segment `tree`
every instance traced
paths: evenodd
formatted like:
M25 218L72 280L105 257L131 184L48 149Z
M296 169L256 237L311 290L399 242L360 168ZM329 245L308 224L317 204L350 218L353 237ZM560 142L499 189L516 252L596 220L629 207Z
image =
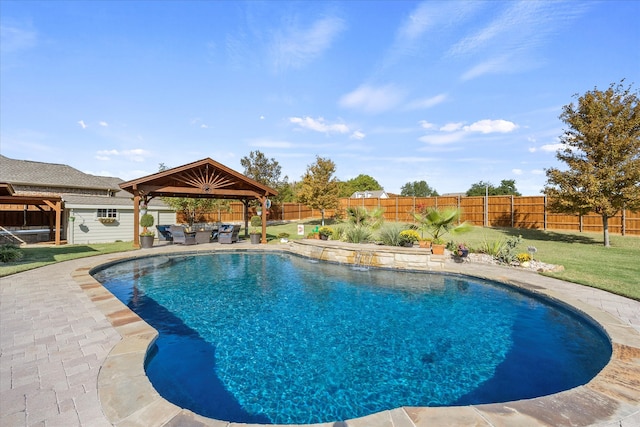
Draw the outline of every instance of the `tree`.
M601 215L603 228L604 246L609 247L608 219L614 216L622 209L640 209L640 106L637 92L633 93L630 86L625 88L622 81L617 84L611 84L607 90L601 91L596 88L577 98L577 106L572 103L564 106L560 118L568 127L560 138L563 146L556 154L557 159L567 164L567 169L550 168L546 171L547 181L544 191L549 199L549 206L552 211L583 215L589 212L595 212Z
M515 180L502 180L499 187L495 188L496 195L506 195L521 196L521 193L517 191L515 184Z
M422 180L418 181L408 182L401 187L401 196L416 197L430 197L439 195L436 190L432 188L428 185L426 181Z
M274 202L282 202L287 195L288 177L281 178L281 166L274 158L268 159L260 150L250 152L249 156L243 157L240 162L244 169L244 175L260 183L268 186L278 191L278 196L274 197ZM281 190L284 194L280 195Z
M372 176L361 174L356 177L346 181L340 183L340 197L350 197L354 192L367 191L371 191L382 190L383 188Z
M481 181L474 183L466 193L467 196L483 196L487 195L491 196L508 195L520 196L522 194L517 191L515 184L515 180L501 180L500 186L496 187L490 182Z
M339 181L333 176L336 170L335 163L329 159L316 156L316 162L308 166L299 185L297 196L299 202L304 204L314 209L320 209L322 216L322 225L324 225L325 210L338 208L339 201Z

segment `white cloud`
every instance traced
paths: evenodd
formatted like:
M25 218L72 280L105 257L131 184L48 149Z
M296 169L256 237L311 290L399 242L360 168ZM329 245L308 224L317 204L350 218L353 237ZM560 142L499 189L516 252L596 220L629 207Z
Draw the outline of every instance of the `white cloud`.
M473 133L480 133L484 134L495 133L506 133L511 132L518 127L515 123L504 120L481 120L465 127L464 122L450 122L438 128L439 133L433 133L420 137L419 140L430 144L447 144L460 141L467 135ZM419 122L424 129L428 130L435 129L435 125L425 121Z
M504 120L481 120L476 122L469 126L465 126L464 129L466 131L475 132L479 132L484 134L493 133L507 133L511 132L517 128L516 124L512 122Z
M514 168L516 169L512 169L512 173L515 175L522 175L523 173L524 172L520 169Z
M397 106L405 97L405 92L393 85L388 85L379 87L375 87L367 85L362 85L355 90L343 96L339 102L339 106L347 108L358 109L368 113L380 113L391 109Z
M530 153L535 153L537 150L537 148L535 147L529 147L528 150Z
M500 56L483 62L475 66L466 72L461 76L461 81L467 81L476 78L485 74L493 73L497 73L509 70L512 66L512 62L511 58L504 56Z
M100 121L99 124L101 127L107 127L109 126L107 122L105 121Z
M440 131L447 132L451 132L456 131L462 129L463 125L462 121L457 123L450 123L446 124L439 129Z
M209 126L205 124L201 124L200 127L200 128L205 129L209 128Z
M413 101L408 104L406 108L409 110L424 109L433 107L445 101L449 97L445 94L441 94L428 98L418 99Z
M418 122L423 129L431 129L435 127L435 125L424 120L422 120Z
M541 150L545 152L555 152L563 148L564 148L564 144L560 143L555 143L557 144L546 144L540 147L540 151Z
M86 129L87 127L87 126L83 120L80 120L77 122L82 129Z
M452 132L441 134L432 134L423 136L419 138L420 141L436 145L447 144L459 141L463 138L466 132L460 131L458 132Z
M292 117L288 120L292 123L304 128L324 133L348 133L349 129L347 125L340 123L333 124L329 124L325 122L324 118L314 119L310 117Z
M37 34L35 31L22 29L16 26L4 25L0 25L0 39L3 41L0 45L0 50L4 53L16 52L34 47L37 42Z
M541 175L545 174L545 171L540 169L535 169L531 171L532 174L537 175Z
M315 22L308 28L301 29L294 25L289 26L277 31L271 44L270 50L274 67L277 71L292 68L300 68L306 65L318 57L329 48L335 39L346 27L344 21L337 17L326 17Z
M364 133L358 130L353 132L350 137L352 139L361 140L365 138L366 136Z

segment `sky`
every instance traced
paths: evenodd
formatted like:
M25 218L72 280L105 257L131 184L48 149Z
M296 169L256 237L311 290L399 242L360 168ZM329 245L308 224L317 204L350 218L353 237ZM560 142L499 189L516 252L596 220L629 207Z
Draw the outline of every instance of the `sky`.
M130 180L157 172L161 163L173 168L208 157L242 173L241 159L256 150L277 161L290 181L298 181L318 156L334 161L337 178L344 181L362 174L373 176L389 193L400 193L403 184L424 180L440 194L464 192L481 180L498 186L503 179L514 180L522 195L539 195L546 182L545 168L562 167L555 155L565 125L558 119L564 105L577 101L575 96L625 80L637 90L640 82L640 1L302 1L58 1L0 0L0 153L9 158L67 164L87 173Z

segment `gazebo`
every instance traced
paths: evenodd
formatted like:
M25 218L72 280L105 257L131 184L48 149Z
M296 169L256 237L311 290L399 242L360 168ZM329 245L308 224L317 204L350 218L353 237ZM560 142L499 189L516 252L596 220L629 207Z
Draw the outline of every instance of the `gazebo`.
M120 188L133 195L134 215L134 246L139 247L140 243L139 231L140 204L146 204L155 197L174 197L228 199L241 200L244 206L245 212L244 218L246 226L249 202L256 199L261 203L263 214L268 210L268 197L278 195L277 191L248 177L209 158L206 158L198 161L119 184ZM266 215L262 214L262 234L261 243L266 243Z

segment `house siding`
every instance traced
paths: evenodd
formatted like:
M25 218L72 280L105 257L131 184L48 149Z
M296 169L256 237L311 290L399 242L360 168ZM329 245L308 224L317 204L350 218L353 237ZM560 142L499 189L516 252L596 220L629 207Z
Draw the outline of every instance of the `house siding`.
M98 206L89 208L83 207L75 207L70 210L70 216L74 217L75 221L69 221L69 229L67 235L68 243L73 244L107 243L118 241L133 241L134 216L132 207L124 208L112 206L108 207L118 209L118 216L116 222L109 224L103 224L97 218L97 209L102 207ZM165 211L151 210L147 212L153 215L155 220L153 224L158 224L158 218L162 219L164 224L174 224L176 221L176 214L172 211ZM154 226L150 231L157 231Z

